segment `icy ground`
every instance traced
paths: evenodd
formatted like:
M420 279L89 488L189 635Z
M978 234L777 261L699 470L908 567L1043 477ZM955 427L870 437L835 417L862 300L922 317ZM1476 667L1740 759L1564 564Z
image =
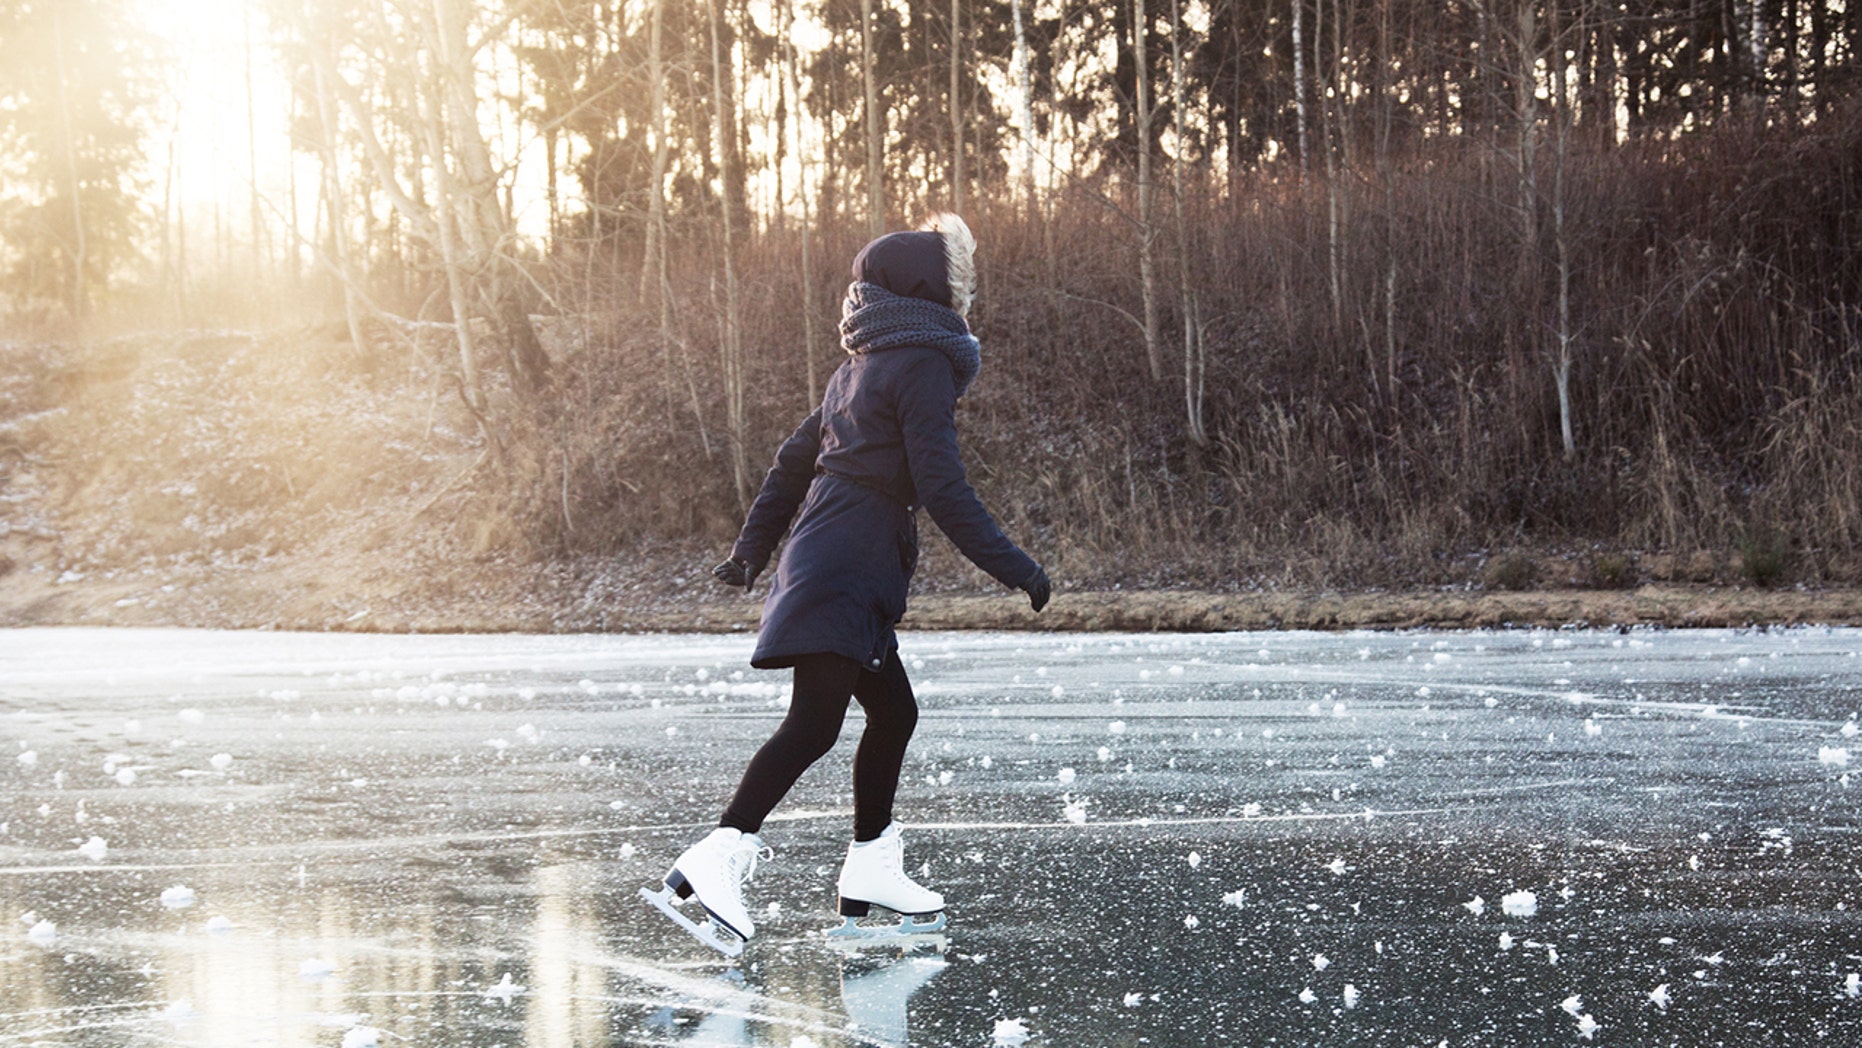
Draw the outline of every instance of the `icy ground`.
M742 672L748 637L381 636L30 630L0 638L0 1045L935 1045L1862 1045L1862 851L1858 851L1862 634L1854 631L1132 636L906 635L904 649L924 711L898 803L913 871L949 899L952 927L942 948L845 956L822 945L850 811L851 736L800 784L764 835L776 851L750 887L762 932L737 965L711 954L634 897L719 810L745 760L778 718L787 675Z

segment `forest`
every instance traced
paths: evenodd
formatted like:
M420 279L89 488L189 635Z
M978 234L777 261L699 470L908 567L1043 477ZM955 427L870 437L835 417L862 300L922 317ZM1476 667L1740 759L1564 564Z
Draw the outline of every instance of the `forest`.
M130 338L148 374L151 332L249 332L254 348L216 408L262 421L287 410L397 414L423 473L379 462L320 484L369 426L325 419L297 448L214 446L225 485L186 493L194 534L224 554L279 550L290 522L394 497L455 555L546 565L694 557L725 549L776 445L812 406L841 354L836 328L849 259L868 238L951 209L977 231L982 376L957 413L972 480L1003 525L1068 588L1629 587L1698 555L1722 581L1762 584L1862 581L1862 4L1829 0L253 0L247 53L286 84L288 140L253 147L293 158L286 191L257 175L207 223L179 203L186 174L149 146L174 104L158 90L167 56L127 0L0 0L0 324L16 413L72 403ZM149 403L129 412L72 411L40 425L48 447L110 442L114 472L13 435L0 495L63 462L62 508L116 506L191 455L163 442L210 424ZM147 564L199 554L150 537L151 495L85 552L67 543L60 565ZM928 586L982 587L947 548L926 560ZM257 526L211 527L235 511Z

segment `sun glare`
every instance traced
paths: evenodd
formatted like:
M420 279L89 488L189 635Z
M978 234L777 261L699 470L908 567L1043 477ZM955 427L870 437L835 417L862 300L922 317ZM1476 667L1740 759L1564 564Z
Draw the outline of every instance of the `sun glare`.
M150 182L152 195L195 213L218 210L229 225L243 230L249 223L251 188L256 179L261 194L277 200L287 158L270 144L283 141L286 101L264 34L263 21L246 0L135 0L140 22L161 40L169 60L160 73L162 96L154 115L150 139Z

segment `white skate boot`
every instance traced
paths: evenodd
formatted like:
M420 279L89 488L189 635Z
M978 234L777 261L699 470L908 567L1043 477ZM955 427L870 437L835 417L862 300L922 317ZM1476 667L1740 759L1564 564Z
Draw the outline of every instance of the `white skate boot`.
M743 944L755 934L754 924L743 901L742 885L752 878L759 859L769 855L758 836L722 826L681 854L667 874L661 891L641 888L640 895L700 940L729 957L741 955ZM673 907L694 895L711 920L701 926Z
M946 927L942 896L913 882L903 871L903 851L899 823L893 822L876 840L851 844L838 880L839 912L844 922L827 933L833 937L861 937L935 934ZM874 905L901 915L898 925L870 928L858 926L857 919L867 916Z

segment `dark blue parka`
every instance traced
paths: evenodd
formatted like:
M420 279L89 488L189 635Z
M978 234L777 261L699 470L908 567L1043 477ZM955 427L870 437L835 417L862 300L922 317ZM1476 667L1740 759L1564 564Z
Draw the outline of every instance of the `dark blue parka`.
M732 552L759 573L793 519L794 525L766 602L753 665L760 668L790 667L798 655L833 652L877 670L897 643L894 628L905 612L908 586L918 558L916 510L920 505L966 557L1007 587L1018 587L1033 577L1038 564L1005 537L969 485L959 455L954 413L958 390L952 361L937 349L905 346L853 354L832 376L821 404L779 449Z

